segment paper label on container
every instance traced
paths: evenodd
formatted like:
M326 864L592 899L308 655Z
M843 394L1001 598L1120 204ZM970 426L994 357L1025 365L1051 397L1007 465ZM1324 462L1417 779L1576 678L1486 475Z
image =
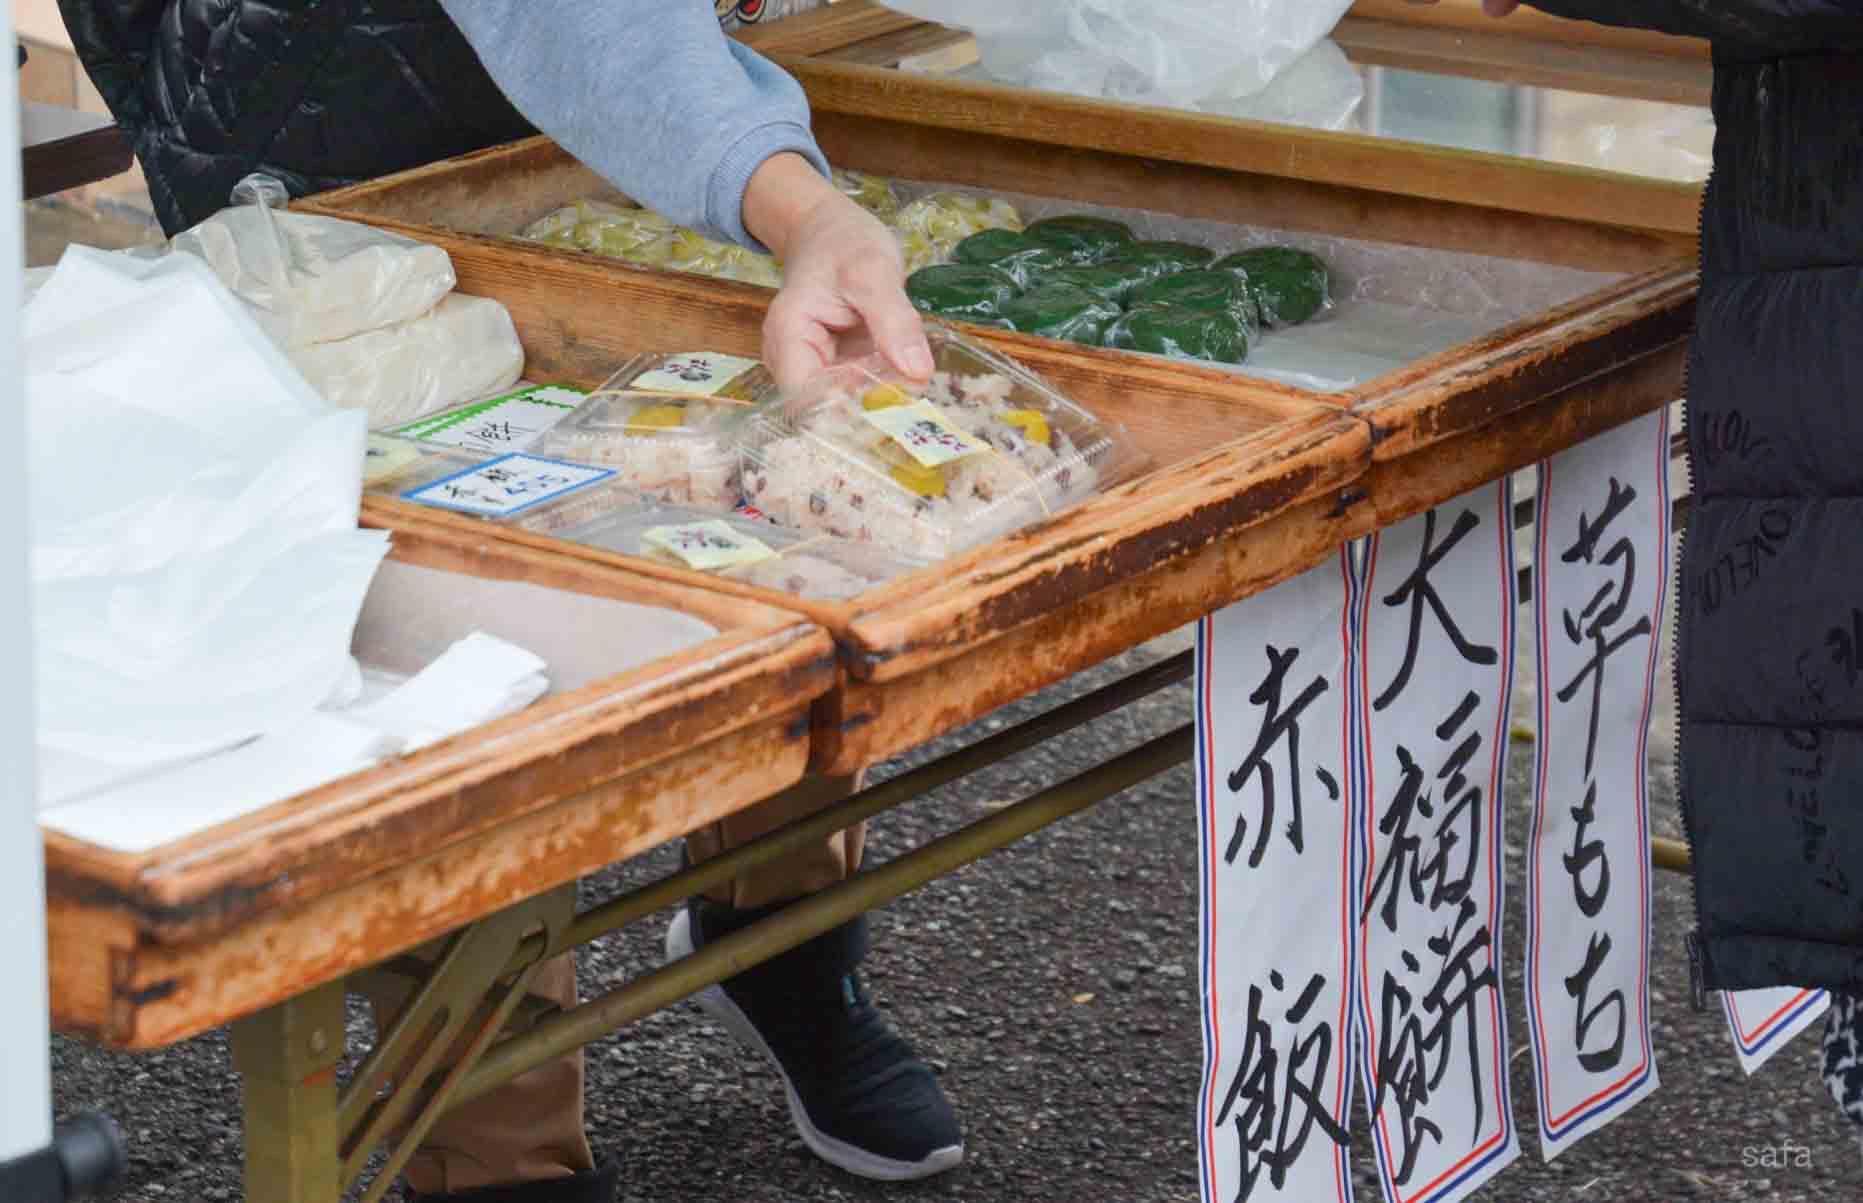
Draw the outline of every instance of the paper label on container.
M613 476L614 471L521 454L503 456L402 494L404 499L427 505L493 518L508 518Z
M666 553L689 567L701 571L714 571L756 563L774 556L776 552L755 537L739 531L719 519L651 528L643 533L641 542L648 547Z
M704 397L716 396L738 379L759 365L757 360L711 352L685 353L671 358L661 367L640 376L627 386L631 390L665 392Z
M923 467L937 467L988 450L986 446L953 422L931 402L922 399L909 404L862 412L866 420L889 437Z
M538 386L424 418L391 431L394 435L440 445L493 454L526 450L585 400L584 392L553 386Z

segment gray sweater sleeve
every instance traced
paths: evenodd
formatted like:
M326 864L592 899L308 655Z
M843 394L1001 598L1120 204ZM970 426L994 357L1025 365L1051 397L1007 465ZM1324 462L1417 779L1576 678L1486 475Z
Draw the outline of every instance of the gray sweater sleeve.
M625 194L683 225L747 246L757 245L742 224L742 199L752 173L769 157L784 150L800 153L826 174L827 163L810 135L807 100L797 82L765 58L724 36L712 6L703 0L441 0L499 87L528 120Z

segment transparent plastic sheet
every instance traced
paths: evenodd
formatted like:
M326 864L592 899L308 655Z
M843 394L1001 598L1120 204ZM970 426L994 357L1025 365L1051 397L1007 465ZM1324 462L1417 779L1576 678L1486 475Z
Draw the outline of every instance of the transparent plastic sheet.
M1349 8L1350 0L1017 0L885 0L886 7L975 33L984 70L990 77L1013 85L1141 103L1190 108L1255 95L1325 38Z
M649 354L630 361L533 445L540 454L614 469L622 486L664 502L730 509L739 498L738 456L732 427L745 416L749 402L770 383L767 372L753 360L703 352L683 354Z
M935 561L1039 521L1141 471L1146 461L1121 429L1074 405L1032 374L935 323L927 328L937 369L930 383L902 380L879 356L838 366L796 393L764 404L741 428L743 489L747 503L781 525L877 544L914 558Z
M652 504L615 513L560 534L568 541L702 571L750 585L769 588L811 600L845 600L924 565L878 545L783 527L743 512Z
M366 410L371 428L400 424L510 387L520 376L525 356L509 312L498 301L456 293L445 296L431 310L416 317L342 339L296 348L289 353L292 361L317 391L334 405Z
M232 191L233 205L173 239L170 247L203 260L233 293L252 307L261 327L282 347L293 348L342 339L424 314L455 287L456 277L446 251L357 223L284 211L288 196L281 182L260 174L244 178Z
M1251 247L1290 246L1318 255L1330 273L1331 306L1305 324L1262 332L1252 340L1247 361L1231 370L1321 392L1345 389L1600 289L1621 276L1512 259L1226 223L1007 192L994 194L1018 209L1031 224L1046 217L1077 214L1112 218L1126 223L1141 241L1184 241L1225 255ZM950 190L949 184L895 182L906 197Z

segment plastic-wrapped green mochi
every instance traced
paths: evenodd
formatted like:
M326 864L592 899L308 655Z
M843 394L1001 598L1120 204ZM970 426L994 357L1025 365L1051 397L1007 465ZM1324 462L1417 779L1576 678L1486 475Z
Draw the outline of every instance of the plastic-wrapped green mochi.
M1079 286L1065 284L1039 285L1002 305L1000 315L1013 329L1025 333L1090 344L1100 344L1105 328L1120 316L1120 307Z
M923 268L909 276L906 285L907 298L921 311L941 316L974 321L988 321L998 317L1002 309L1019 291L1016 282L1008 276L991 268L964 264L951 264Z
M1028 287L1036 278L1049 270L1071 264L1074 260L1067 252L1032 240L1022 233L1004 229L979 232L959 242L952 253L956 263L991 267L1011 277L1022 287Z
M1144 281L1144 277L1128 268L1124 269L1110 264L1062 267L1040 274L1035 282L1039 285L1066 285L1081 288L1114 304L1122 304L1133 289Z
M1244 276L1264 323L1270 326L1296 325L1309 320L1330 304L1329 272L1323 261L1311 253L1290 247L1260 247L1232 254L1213 265L1216 270L1232 271Z
M1025 232L1032 240L1066 251L1079 263L1096 263L1112 256L1121 248L1133 242L1135 237L1129 226L1114 220L1083 215L1068 215L1041 220L1028 225Z
M1120 248L1107 262L1108 266L1130 267L1143 273L1147 279L1208 267L1215 258L1215 253L1207 248L1184 242L1164 241L1138 241Z
M1251 329L1258 319L1246 279L1236 273L1211 270L1198 270L1163 276L1141 285L1132 292L1129 301L1133 307L1158 304L1209 312L1232 312Z
M1131 309L1106 331L1105 346L1184 358L1231 364L1244 363L1249 350L1250 325L1238 314L1228 311L1200 310L1168 305L1148 305Z

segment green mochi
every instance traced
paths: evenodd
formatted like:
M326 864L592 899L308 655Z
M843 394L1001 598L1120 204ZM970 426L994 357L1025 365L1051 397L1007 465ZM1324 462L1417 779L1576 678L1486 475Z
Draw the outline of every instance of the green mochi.
M1105 265L1135 270L1149 279L1208 267L1216 257L1213 251L1190 243L1167 241L1140 241L1126 245L1115 252Z
M962 264L928 266L912 274L906 282L906 292L914 307L929 314L963 320L984 321L998 317L1004 305L1018 294L1019 289L1014 279L992 268Z
M1133 242L1135 237L1129 226L1113 220L1082 215L1070 215L1046 219L1030 224L1023 233L1033 241L1067 252L1078 264L1097 263L1117 253L1119 249Z
M1102 341L1105 328L1120 316L1120 307L1083 288L1067 284L1048 284L1038 286L1016 297L1002 306L1000 315L1016 331L1053 338L1097 345Z
M1201 311L1233 313L1251 329L1258 319L1247 281L1235 272L1200 270L1162 276L1135 289L1129 299L1133 307L1158 304Z
M953 259L960 264L992 267L1015 280L1019 287L1027 288L1040 273L1071 264L1074 260L1067 252L1035 241L1018 232L1002 229L991 229L967 237L954 248Z
M1122 270L1110 265L1082 265L1060 268L1046 272L1036 278L1037 286L1066 285L1081 288L1109 302L1120 305L1136 285L1144 282L1144 277L1129 270Z
M1290 247L1261 247L1232 254L1214 263L1214 269L1237 273L1246 279L1264 324L1271 326L1297 325L1310 320L1330 303L1329 271L1323 261L1311 253Z
M1242 316L1231 311L1199 310L1167 305L1146 305L1129 310L1107 330L1105 346L1217 363L1241 364L1248 356L1250 328Z

